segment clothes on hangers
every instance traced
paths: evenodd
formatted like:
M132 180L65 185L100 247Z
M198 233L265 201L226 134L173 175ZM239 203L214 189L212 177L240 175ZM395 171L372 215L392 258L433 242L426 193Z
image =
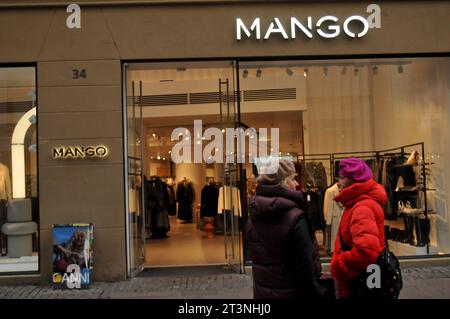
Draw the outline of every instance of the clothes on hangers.
M168 214L171 216L175 216L176 214L176 203L175 188L174 184L169 182L169 180L166 182L168 194L168 208L167 206Z
M7 166L1 163L0 164L0 199L7 200L11 199L12 197L12 192L11 181L10 172Z
M203 188L201 192L201 203L200 214L201 218L206 217L216 217L218 209L219 188L216 183L207 183Z
M324 199L324 190L321 188L311 188L304 191L304 195L306 198L306 212L312 224L314 231L320 230L324 231L326 225L324 217L323 207Z
M328 186L327 181L327 177L326 173L325 168L322 163L323 162L307 162L305 166L306 174L306 180L307 184L311 185L314 187L320 187L325 188Z
M151 231L151 238L154 239L163 238L167 237L167 233L170 229L170 225L168 215L169 195L167 190L167 186L159 177L153 177L145 181L146 195L146 225Z
M327 177L325 169L322 162L308 162L304 165L305 183L303 190L305 198L305 210L310 219L312 226L315 231L320 230L324 231L326 227L324 216L323 207L325 189L327 188Z
M218 209L218 213L222 213L223 210L228 210L233 211L235 215L241 216L242 208L241 204L240 191L237 187L233 187L226 185L219 188Z
M324 199L324 215L325 221L327 226L330 226L331 232L330 237L330 241L327 245L332 253L333 252L335 241L338 231L343 211L344 210L340 203L333 200L339 194L339 190L337 182L330 187L326 189Z
M0 255L5 256L7 253L7 236L1 232L1 228L3 224L7 223L7 204L8 200L12 198L11 178L8 167L0 162Z
M184 221L191 222L193 218L193 212L192 205L194 201L194 188L192 182L186 179L184 179L177 184L176 196L176 200L178 203L178 210L177 215L180 220Z

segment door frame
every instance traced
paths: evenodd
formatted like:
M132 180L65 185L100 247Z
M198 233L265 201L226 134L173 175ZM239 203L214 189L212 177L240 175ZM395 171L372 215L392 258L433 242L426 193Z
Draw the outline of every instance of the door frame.
M126 265L127 273L127 277L134 277L147 268L144 264L138 269L132 270L131 252L130 231L130 222L128 216L129 199L128 192L128 143L128 137L127 108L128 101L127 94L127 74L126 70L128 65L136 63L153 63L176 62L221 62L228 61L232 63L232 66L235 84L233 89L239 92L240 83L239 70L239 60L235 58L215 58L197 59L188 59L140 60L121 60L122 86L122 114L123 118L122 123L123 127L124 171L124 205L125 227ZM237 270L243 274L246 258L246 253L244 241L245 237L244 233L245 227L242 227L242 235L238 231L240 250L239 266ZM242 226L245 225L248 212L243 210L247 208L247 203L242 202L246 191L243 187L244 184L240 179L239 184L239 188L241 196L242 210ZM240 105L241 99L240 94L237 94L236 105L236 115L235 126L240 124ZM237 164L240 178L242 176L243 168L242 164Z

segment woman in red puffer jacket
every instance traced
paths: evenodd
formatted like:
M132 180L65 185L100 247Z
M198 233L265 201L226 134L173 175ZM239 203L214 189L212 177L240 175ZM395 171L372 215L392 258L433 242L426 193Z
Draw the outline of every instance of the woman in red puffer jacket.
M340 193L334 200L340 203L345 207L336 239L331 264L331 273L336 282L338 297L343 298L352 297L348 284L370 265L375 263L379 255L383 250L385 245L384 222L384 213L381 205L386 204L387 198L385 189L372 179L372 172L365 162L357 158L348 158L340 162L339 167L340 179L338 183ZM345 246L352 249L342 249L340 235Z

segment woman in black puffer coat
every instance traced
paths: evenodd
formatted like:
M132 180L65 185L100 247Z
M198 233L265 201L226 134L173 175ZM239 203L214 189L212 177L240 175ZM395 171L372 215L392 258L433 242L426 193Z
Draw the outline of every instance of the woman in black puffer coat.
M256 195L250 199L250 215L247 226L247 235L252 263L254 295L254 299L286 299L309 298L328 298L330 294L326 288L322 286L319 280L321 276L321 269L316 241L314 232L308 219L301 209L304 205L302 193L295 190L298 184L295 180L295 168L291 161L280 160L276 174L261 174L257 179Z

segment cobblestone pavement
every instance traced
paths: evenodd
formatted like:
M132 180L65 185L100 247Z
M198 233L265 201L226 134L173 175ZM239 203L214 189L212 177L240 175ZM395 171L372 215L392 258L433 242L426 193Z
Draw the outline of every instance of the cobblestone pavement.
M93 299L140 298L201 299L205 298L214 299L252 299L252 280L251 275L229 274L192 274L174 275L169 273L162 275L146 275L126 281L110 283L102 282L94 282L89 289L79 290L56 289L49 285L4 286L0 286L0 299ZM410 268L403 269L404 287L401 294L401 298L441 298L450 299L450 266L444 267Z

